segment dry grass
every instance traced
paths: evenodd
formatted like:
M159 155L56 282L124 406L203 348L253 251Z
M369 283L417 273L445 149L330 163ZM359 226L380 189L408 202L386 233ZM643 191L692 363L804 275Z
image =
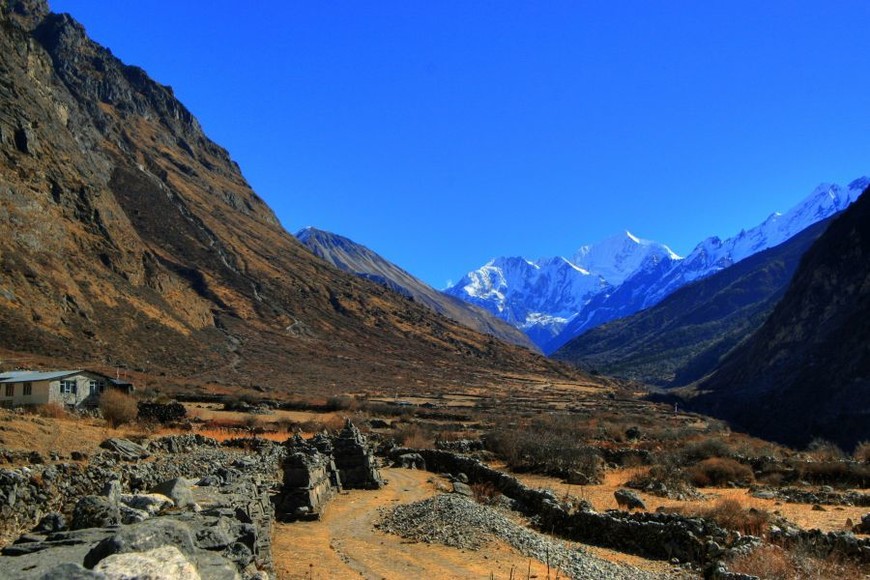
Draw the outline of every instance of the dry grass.
M766 544L748 554L735 558L728 563L729 570L733 572L758 576L766 580L791 580L801 578L836 578L840 580L859 580L867 577L859 565L849 562L843 562L832 558L824 559L813 558L802 553L798 550L787 550L775 545Z
M856 447L853 453L853 458L857 461L865 463L870 463L870 441L861 441Z

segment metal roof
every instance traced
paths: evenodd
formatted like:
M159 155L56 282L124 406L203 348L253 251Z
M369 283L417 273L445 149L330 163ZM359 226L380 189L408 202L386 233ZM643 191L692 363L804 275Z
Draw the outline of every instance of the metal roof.
M41 381L47 381L59 379L68 376L85 372L81 370L62 370L58 371L43 372L41 371L13 371L0 373L0 383L34 382Z

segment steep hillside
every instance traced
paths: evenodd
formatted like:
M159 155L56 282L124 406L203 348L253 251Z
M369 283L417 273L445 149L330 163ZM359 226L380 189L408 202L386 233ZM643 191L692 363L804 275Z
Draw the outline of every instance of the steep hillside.
M804 256L785 295L763 326L743 345L730 355L713 375L697 385L698 396L691 402L694 407L731 420L760 435L799 445L819 436L849 447L862 440L870 439L870 277L870 197L865 190L861 197L835 220Z
M340 269L373 281L403 295L411 298L436 312L477 331L494 336L501 340L537 351L536 347L526 335L516 328L492 315L486 311L438 291L368 248L343 236L309 227L297 232L296 238L316 255Z
M785 243L757 254L702 280L683 287L655 306L630 316L594 328L571 341L553 354L553 358L574 363L583 368L663 387L681 386L698 379L712 371L726 353L760 327L784 293L801 257L829 224L827 219L808 228Z
M22 360L28 353L57 365L121 366L161 374L188 387L256 385L281 392L425 385L429 388L488 384L508 375L560 375L561 367L529 352L478 334L380 286L341 272L316 258L282 228L269 208L251 189L226 151L208 139L191 113L175 99L171 88L154 83L140 68L125 65L87 37L83 28L67 15L49 14L46 3L36 0L15 0L0 4L0 219L4 234L0 239L0 346L6 360Z

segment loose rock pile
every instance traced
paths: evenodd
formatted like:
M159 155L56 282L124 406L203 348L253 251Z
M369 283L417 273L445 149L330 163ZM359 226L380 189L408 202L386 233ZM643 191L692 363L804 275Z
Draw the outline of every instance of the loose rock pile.
M573 578L617 579L635 579L658 578L659 576L631 567L614 564L591 556L580 550L531 530L513 521L494 508L481 505L459 494L441 494L429 499L411 504L397 506L393 509L384 511L377 527L383 531L426 543L438 543L458 548L475 550L493 541L504 541L526 556L549 564L556 571Z

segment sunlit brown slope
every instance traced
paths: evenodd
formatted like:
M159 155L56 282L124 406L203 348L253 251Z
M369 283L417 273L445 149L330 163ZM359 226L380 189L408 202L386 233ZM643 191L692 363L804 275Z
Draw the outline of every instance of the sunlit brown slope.
M37 353L65 365L82 364L122 365L160 373L188 384L259 385L284 391L416 386L437 388L489 384L507 375L556 376L566 371L545 359L460 326L373 283L345 274L315 258L280 226L270 209L250 188L227 153L205 136L195 118L174 98L171 88L154 83L140 68L127 66L87 38L82 27L67 15L51 15L43 2L18 0L5 3L0 18L0 320L0 347L8 353Z

